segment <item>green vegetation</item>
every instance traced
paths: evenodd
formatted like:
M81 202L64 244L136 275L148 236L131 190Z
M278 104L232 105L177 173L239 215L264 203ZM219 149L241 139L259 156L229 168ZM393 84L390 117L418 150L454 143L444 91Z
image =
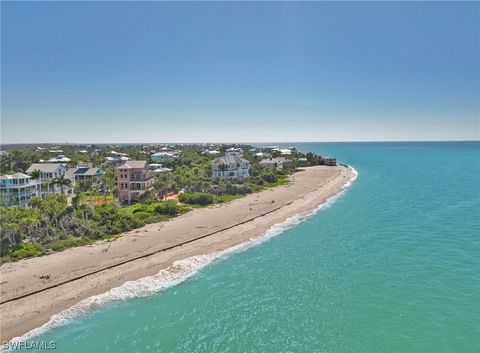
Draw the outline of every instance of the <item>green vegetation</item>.
M179 195L179 201L186 204L196 206L206 206L212 204L216 204L229 202L243 197L246 195L240 194L236 194L216 195L212 194L195 192L196 193L183 193Z
M207 193L195 192L193 193L184 193L180 194L179 199L182 203L185 203L195 205L201 205L203 206L208 205L214 203L214 197L215 195Z
M264 185L269 188L288 184L288 179L287 175L280 175L272 181L270 182L266 182Z
M30 242L27 242L20 244L12 249L10 254L12 259L16 260L28 257L32 257L42 253L44 252L44 248L39 244L34 244Z
M147 204L138 204L122 208L113 203L106 203L94 206L83 204L72 207L67 206L66 195L49 195L43 198L35 198L31 200L32 208L15 208L0 206L0 254L3 262L41 255L49 251L60 251L70 247L88 244L96 240L107 239L119 234L142 226L148 223L164 221L181 213L187 212L189 208L174 201L158 201Z
M54 251L62 251L68 248L79 246L86 245L93 243L93 240L85 239L79 238L81 239L78 239L71 237L69 238L55 241L49 244L49 249L53 250Z
M65 178L64 174L59 177L57 177L52 180L52 184L54 185L58 185L59 186L61 190L61 194L64 194L64 188L67 187L71 186L72 182L70 179Z
M122 212L124 212L140 219L145 223L149 223L158 222L166 220L170 218L189 211L190 209L183 205L178 204L177 201L171 200L166 201L156 201L145 204L140 203L132 205L122 209Z
M156 174L153 190L147 190L140 195L138 204L120 208L116 201L118 194L115 169L111 166L102 165L104 173L99 179L76 181L75 186L75 196L69 204L62 191L71 186L69 180L62 176L54 179L51 184L59 185L63 194L30 199L30 208L16 208L0 206L0 251L1 261L12 261L91 243L97 240L113 240L120 234L153 222L164 221L188 211L192 208L228 202L265 189L288 184L288 175L296 171L299 158L303 158L301 166L323 164L322 156L312 153L303 153L293 150L289 158L293 161L286 170L262 168L258 162L266 156L279 157L281 152L272 150L264 151L264 156L257 156L251 146L239 146L244 150L243 157L250 162L250 177L241 180L220 178L216 179L211 178L211 162L215 157L203 154L203 146L177 146L182 151L178 159L164 163L165 167L171 168L172 172ZM114 149L118 152L125 153L132 159L145 160L152 153L152 149L158 150L158 146L97 146L93 145L83 146L66 145L58 146L36 146L27 145L8 147L8 154L0 156L0 173L24 172L33 163L53 157L58 152L49 152L49 149L56 150L61 149L65 155L72 159L70 166L75 166L80 162L91 163L95 166L101 165ZM42 173L38 170L31 172L32 179L39 179ZM166 196L175 197L178 193L179 204L176 200L162 201ZM229 146L223 145L215 147L223 154Z
M241 198L245 196L246 195L238 194L235 194L231 195L215 195L214 203L225 203Z
M229 179L212 179L210 175L211 161L212 157L207 157L201 153L201 149L193 147L183 148L181 157L176 161L168 165L174 169L171 173L156 176L154 186L156 195L147 195L149 199L162 198L169 193L176 193L183 189L184 193L179 196L179 200L183 203L194 205L206 205L214 203L225 202L229 195L237 195L235 198L239 197L238 195L244 195L260 191L267 187L272 187L286 184L288 175L296 170L293 164L289 170L281 171L263 168L258 165L258 158L248 152L244 154L244 158L250 161L250 177L241 180Z

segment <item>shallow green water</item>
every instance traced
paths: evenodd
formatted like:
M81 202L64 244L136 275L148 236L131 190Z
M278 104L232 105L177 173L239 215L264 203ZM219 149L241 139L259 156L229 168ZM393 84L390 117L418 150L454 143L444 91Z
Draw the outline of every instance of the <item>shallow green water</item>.
M184 282L152 296L108 305L30 340L56 340L56 352L404 352L480 352L480 143L350 143L346 144L297 144L297 148L336 156L340 161L354 166L360 174L353 186L329 207L265 242L215 262Z

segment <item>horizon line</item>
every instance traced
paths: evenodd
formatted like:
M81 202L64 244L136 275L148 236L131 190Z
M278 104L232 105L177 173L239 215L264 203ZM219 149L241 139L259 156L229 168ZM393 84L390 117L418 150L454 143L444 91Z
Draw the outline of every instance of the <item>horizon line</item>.
M225 145L246 144L294 144L303 143L307 144L318 143L408 143L431 142L480 142L480 138L475 140L470 139L460 140L362 140L340 141L253 141L231 142L213 142L205 141L207 142L178 141L136 142L24 142L4 143L0 143L0 146L25 145L84 145L88 144L103 145L129 145L152 144L213 144Z

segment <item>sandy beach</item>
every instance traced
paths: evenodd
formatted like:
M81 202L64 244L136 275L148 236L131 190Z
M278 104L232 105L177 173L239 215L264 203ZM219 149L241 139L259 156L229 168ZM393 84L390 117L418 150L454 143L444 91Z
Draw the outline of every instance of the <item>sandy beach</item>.
M305 168L291 176L289 185L263 191L226 204L196 209L167 222L151 224L124 234L114 242L99 242L93 245L69 249L55 254L5 264L0 267L1 293L1 340L5 341L24 334L48 321L51 316L64 310L84 299L105 292L126 282L153 275L170 266L173 262L193 256L226 249L245 242L252 238L262 237L272 225L285 221L288 217L311 210L339 192L355 173L350 169L342 166L332 167L318 166ZM40 279L43 275L48 275L48 279Z

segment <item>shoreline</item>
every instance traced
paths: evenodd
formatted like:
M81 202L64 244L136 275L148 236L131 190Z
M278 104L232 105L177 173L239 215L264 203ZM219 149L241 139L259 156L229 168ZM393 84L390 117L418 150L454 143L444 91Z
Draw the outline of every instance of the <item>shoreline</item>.
M2 316L1 333L3 342L25 334L31 335L40 333L47 322L50 328L78 314L111 301L122 300L148 295L186 279L211 262L238 249L242 249L270 237L268 233L293 217L302 218L306 212L314 213L334 197L342 193L356 177L355 170L343 166L331 167L308 167L290 176L291 184L263 191L223 205L199 209L166 222L151 224L139 229L128 232L112 243L101 242L88 246L69 249L59 253L2 265L0 271L2 278L2 302L12 300L0 305ZM47 282L37 279L43 273L53 274ZM124 288L134 285L141 288L128 291ZM28 295L20 299L14 299L23 295ZM149 282L150 287L141 280Z

